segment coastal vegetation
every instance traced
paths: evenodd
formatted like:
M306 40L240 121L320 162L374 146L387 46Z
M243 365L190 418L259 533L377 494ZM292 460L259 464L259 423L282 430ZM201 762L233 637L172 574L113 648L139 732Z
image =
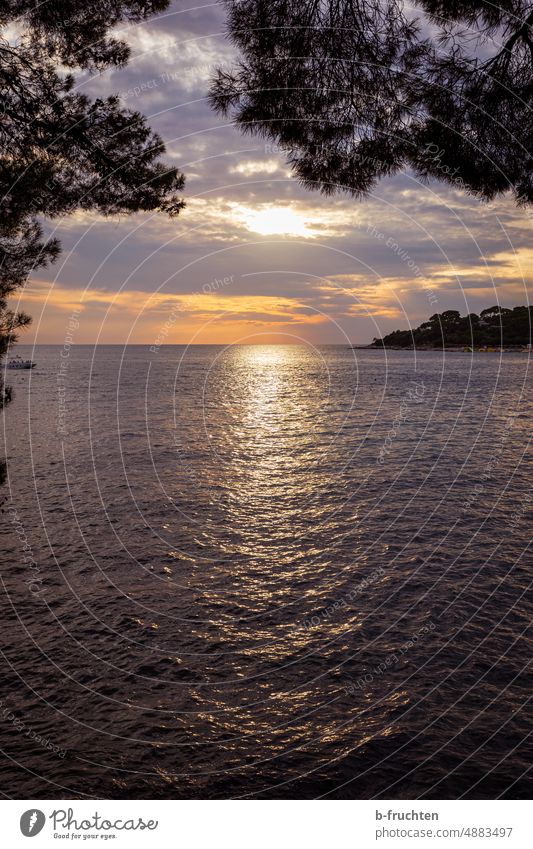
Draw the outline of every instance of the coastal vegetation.
M533 306L518 306L511 309L496 305L483 310L479 315L473 313L463 316L457 310L447 310L440 314L435 314L416 328L405 330L396 330L381 338L374 338L372 347L432 349L450 348L499 348L503 347L520 348L531 344L533 313Z
M379 179L409 168L421 179L435 178L488 201L509 191L520 205L533 203L531 79L533 10L528 0L489 3L484 0L416 0L408 5L396 0L238 0L226 0L229 36L239 51L235 65L218 69L211 88L211 103L246 132L273 140L285 154L295 174L306 187L328 193L347 191L358 197L367 196Z
M73 70L97 73L108 67L121 66L128 61L129 47L112 33L112 29L124 21L138 22L168 8L169 0L113 0L95 4L69 0L57 3L16 0L0 4L0 81L1 103L0 143L0 188L3 212L0 221L0 357L16 339L16 331L30 324L30 316L9 310L6 299L24 285L30 273L55 261L61 248L56 237L45 237L41 222L71 214L77 210L94 211L107 215L159 210L175 216L184 205L180 195L185 180L181 173L161 160L165 145L139 112L123 108L117 96L91 99L76 86ZM10 399L0 373L0 407Z

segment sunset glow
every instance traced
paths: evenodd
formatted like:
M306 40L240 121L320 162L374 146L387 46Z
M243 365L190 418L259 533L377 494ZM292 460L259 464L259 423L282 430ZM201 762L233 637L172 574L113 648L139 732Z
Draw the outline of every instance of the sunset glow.
M289 207L272 206L264 209L244 211L244 221L248 229L261 235L275 235L298 236L304 238L312 237L317 232L309 227L304 217Z

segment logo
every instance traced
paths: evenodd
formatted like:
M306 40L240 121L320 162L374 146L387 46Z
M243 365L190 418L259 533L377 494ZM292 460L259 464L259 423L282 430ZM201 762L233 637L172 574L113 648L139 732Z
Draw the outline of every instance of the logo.
M46 818L43 812L37 809L31 809L22 814L20 821L20 828L23 835L27 837L32 837L40 833L45 824Z

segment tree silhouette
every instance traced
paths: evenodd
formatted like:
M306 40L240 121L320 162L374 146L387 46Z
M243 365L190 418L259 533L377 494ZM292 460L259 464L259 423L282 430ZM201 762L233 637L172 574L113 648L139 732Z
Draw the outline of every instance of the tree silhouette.
M0 223L0 354L4 353L16 329L29 324L29 317L8 312L6 298L25 282L30 271L55 260L60 249L57 239L44 240L39 218L53 218L78 210L95 210L106 215L158 209L175 216L184 205L178 194L184 185L183 174L160 161L165 146L140 113L121 107L118 97L93 100L75 90L74 77L68 69L98 70L127 62L129 51L127 45L108 34L111 28L121 21L139 21L168 7L168 0L99 0L93 3L73 1L35 3L31 0L0 0L0 187L3 207ZM10 24L17 37L8 38Z
M533 203L533 128L532 115L533 5L525 0L500 0L496 5L482 0L419 0L408 7L394 0L226 0L229 35L241 53L233 70L218 70L210 92L213 108L230 115L243 130L274 139L287 153L288 160L304 185L330 193L343 188L361 197L370 191L378 179L408 166L421 178L435 177L489 200L510 188L519 204Z
M373 344L377 347L436 349L448 346L529 346L532 340L533 307L519 306L512 309L494 306L481 311L480 316L472 313L462 318L458 311L450 310L432 316L418 327L410 330L396 330L379 339L375 338Z

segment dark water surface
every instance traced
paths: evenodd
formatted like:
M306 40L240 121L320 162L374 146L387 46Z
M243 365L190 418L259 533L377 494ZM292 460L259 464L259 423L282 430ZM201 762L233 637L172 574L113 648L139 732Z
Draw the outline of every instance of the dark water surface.
M528 356L517 354L386 353L292 346L194 347L72 347L41 346L35 350L36 371L7 373L17 395L4 420L9 479L3 490L0 732L2 740L1 790L11 797L187 798L268 797L523 797L531 794L531 520L533 509L530 438L533 410Z

